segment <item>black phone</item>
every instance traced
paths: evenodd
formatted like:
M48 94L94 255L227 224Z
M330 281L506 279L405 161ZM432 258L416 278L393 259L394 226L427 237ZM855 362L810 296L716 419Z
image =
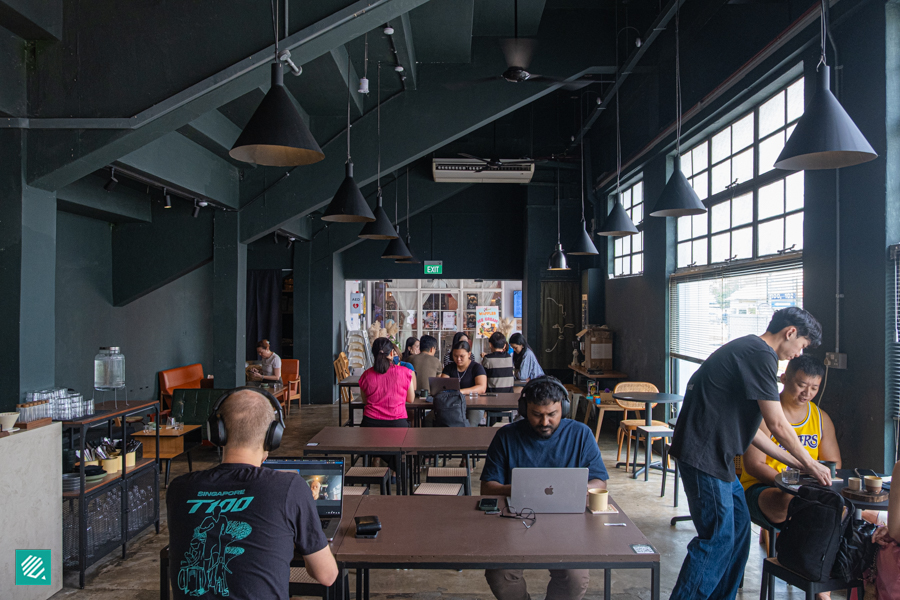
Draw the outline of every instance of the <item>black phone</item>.
M498 510L499 506L498 499L494 498L483 498L479 500L477 508L478 510L487 511L491 511Z

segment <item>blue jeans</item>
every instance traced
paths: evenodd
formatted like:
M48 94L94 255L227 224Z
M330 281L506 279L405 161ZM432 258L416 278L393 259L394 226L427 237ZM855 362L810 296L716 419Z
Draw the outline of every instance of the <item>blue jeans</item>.
M698 534L688 545L688 552L669 600L735 599L749 554L750 536L750 518L742 486L738 480L727 483L682 462L679 467L693 522Z

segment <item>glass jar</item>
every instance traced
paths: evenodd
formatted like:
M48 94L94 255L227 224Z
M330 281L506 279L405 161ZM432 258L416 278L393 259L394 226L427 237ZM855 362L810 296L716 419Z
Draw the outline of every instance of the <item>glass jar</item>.
M120 351L120 347L101 347L99 353L95 356L94 369L94 388L98 390L111 390L124 388L125 384L124 375L124 356Z

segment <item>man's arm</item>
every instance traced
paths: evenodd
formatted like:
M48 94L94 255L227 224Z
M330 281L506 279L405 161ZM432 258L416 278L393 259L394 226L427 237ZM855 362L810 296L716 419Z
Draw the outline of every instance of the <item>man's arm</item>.
M588 489L592 489L596 488L603 489L607 489L607 482L603 480L599 479L593 479L588 482Z
M766 463L766 454L760 449L755 446L756 440L754 437L753 442L743 456L742 461L743 469L759 482L770 486L774 486L774 478L778 472ZM770 434L763 422L760 426L757 436L761 435L770 440Z
M320 550L308 555L303 555L306 569L309 575L321 584L325 586L331 586L335 581L338 575L338 569L333 555L329 546L327 545Z
M509 497L511 494L511 485L505 485L495 481L481 481L481 495L492 495Z
M834 426L832 421L826 413L820 409L822 434L819 444L818 458L821 460L832 461L836 463L836 468L840 469L842 464L840 450L836 437Z
M803 447L793 428L787 420L785 416L780 402L761 400L758 403L767 427L781 444L790 453L790 457L786 457L784 452L767 437L761 440L762 436L758 430L752 444L772 457L794 468L803 468L816 478L821 485L831 486L830 469L815 461Z

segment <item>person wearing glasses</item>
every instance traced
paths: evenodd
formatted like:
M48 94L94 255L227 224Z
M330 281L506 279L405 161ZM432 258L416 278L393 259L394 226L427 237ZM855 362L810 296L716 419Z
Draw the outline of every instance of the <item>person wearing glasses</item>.
M600 451L589 428L582 423L569 419L563 419L563 401L567 399L567 391L556 378L544 376L531 381L521 394L526 405L524 418L499 429L489 447L481 477L480 495L510 496L512 469L517 468L589 468L588 487L605 489L608 476ZM546 600L580 600L586 592L589 582L589 571L585 569L551 569ZM485 571L485 577L495 597L499 600L525 600L529 598L522 569L490 569ZM523 507L515 507L522 511L523 521L531 515L526 514Z

